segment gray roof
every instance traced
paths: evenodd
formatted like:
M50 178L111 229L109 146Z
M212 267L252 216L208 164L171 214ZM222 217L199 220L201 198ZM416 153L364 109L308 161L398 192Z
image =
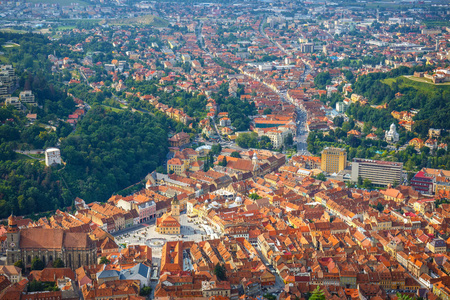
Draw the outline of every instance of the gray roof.
M120 279L129 279L133 278L136 279L140 277L140 276L144 278L149 278L150 274L150 268L147 266L141 263L140 263L131 268L132 269L123 270L120 275Z
M97 279L108 278L114 277L118 277L119 276L119 272L116 270L105 270L98 272L96 275Z

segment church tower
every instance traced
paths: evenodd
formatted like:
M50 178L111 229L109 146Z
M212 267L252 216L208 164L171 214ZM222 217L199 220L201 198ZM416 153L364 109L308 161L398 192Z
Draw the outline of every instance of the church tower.
M14 216L11 214L12 215L8 218L7 239L7 264L13 264L17 261L21 259L20 251L19 247L20 239L20 231L17 225L17 223Z
M175 195L171 203L171 216L177 220L179 223L180 219L180 203L178 199L177 200L177 195Z
M259 163L256 151L253 154L252 160L253 168L253 175L258 175Z

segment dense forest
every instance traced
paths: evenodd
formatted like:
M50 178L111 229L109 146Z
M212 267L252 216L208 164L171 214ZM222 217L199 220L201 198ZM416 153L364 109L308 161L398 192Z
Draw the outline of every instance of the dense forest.
M5 61L13 64L18 78L18 89L14 95L23 90L32 90L39 107L28 107L28 112L37 113L38 121L32 124L25 118L25 114L10 107L0 107L0 218L7 217L12 211L18 215L22 215L51 210L71 205L74 198L78 196L88 201L106 200L111 194L135 183L162 164L167 152L167 130L180 128L177 123L158 112L151 114L125 110L114 112L102 107L112 94L106 92L92 93L84 83L69 91L63 83L68 74L51 72L51 64L47 57L51 54L61 55L60 50L66 48L51 41L40 35L28 34L10 34L0 33L0 44L11 41L21 46L4 49ZM49 168L42 163L42 155L26 156L16 150L42 149L59 145L65 165ZM75 104L68 92L72 92L76 96L83 99L93 107L78 124L76 130L63 120L75 110Z
M57 172L51 168L46 168L40 161L16 152L13 149L41 149L56 145L58 138L66 136L72 131L71 126L63 122L58 123L56 131L49 131L45 128L37 125L38 124L27 125L24 115L20 113L11 107L2 107L0 110L0 131L0 218L6 217L12 212L20 215L29 214L35 212L53 210L66 205L70 205L71 199L62 197L60 179Z
M167 128L154 117L148 114L133 113L129 111L125 111L117 113L98 106L91 109L78 125L76 131L61 142L61 151L64 160L67 164L62 172L71 194L82 198L90 202L96 200L104 201L115 192L137 182L150 172L163 163L168 149L167 134Z

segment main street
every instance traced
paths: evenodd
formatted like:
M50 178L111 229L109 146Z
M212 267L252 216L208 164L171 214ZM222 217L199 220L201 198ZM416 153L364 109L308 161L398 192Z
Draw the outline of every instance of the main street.
M294 105L297 109L297 120L296 118L297 130L295 140L297 144L297 152L303 154L308 154L307 149L307 144L308 130L306 124L307 118L307 114L298 104L288 99L286 92L281 92L267 84L261 78L260 81L274 92L277 93L281 100L288 102ZM264 30L264 24L267 17L263 16L259 28L260 34L287 55L292 57L292 54L282 47L279 43L275 42L270 38L267 35ZM305 81L307 77L311 72L311 68L304 60L305 70L299 79L298 86Z

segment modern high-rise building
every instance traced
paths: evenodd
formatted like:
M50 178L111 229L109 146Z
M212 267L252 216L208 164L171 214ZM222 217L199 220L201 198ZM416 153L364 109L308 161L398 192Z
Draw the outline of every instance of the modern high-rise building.
M359 177L363 179L368 179L375 185L386 186L395 182L400 185L402 181L402 175L403 163L395 162L372 160L368 159L354 158L352 162L352 172L351 179L353 182L357 182Z
M322 171L329 173L337 173L340 171L344 170L347 164L347 153L345 149L337 148L333 148L327 147L320 153L322 154L321 161L321 167Z

